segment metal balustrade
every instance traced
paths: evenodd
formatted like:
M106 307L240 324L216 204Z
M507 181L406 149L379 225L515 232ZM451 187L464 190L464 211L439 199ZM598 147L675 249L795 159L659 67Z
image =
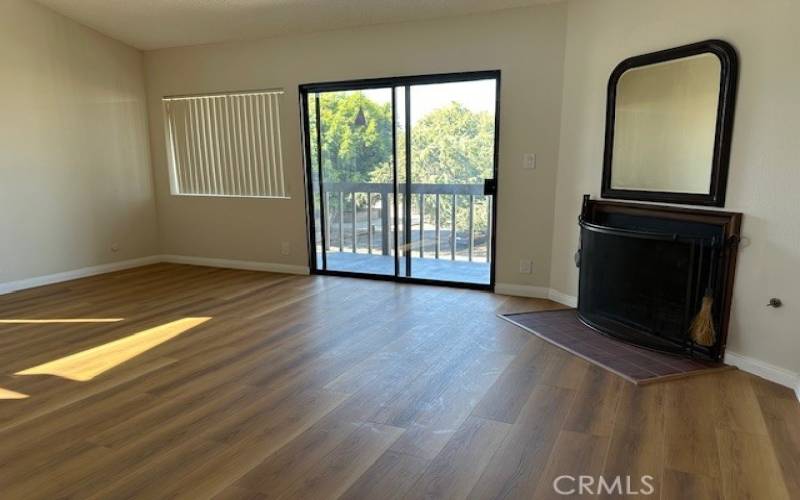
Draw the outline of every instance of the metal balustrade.
M410 187L411 207L403 206L406 184L398 184L398 238L402 256L408 253L421 258L426 258L488 262L491 258L492 216L492 197L483 194L484 184L438 184L412 183ZM324 184L323 197L326 219L322 226L317 213L317 228L324 228L327 251L392 255L394 219L394 183L361 183L342 182ZM458 227L457 213L463 213L466 208L466 227ZM478 210L486 221L476 231ZM403 224L408 210L412 214L408 228ZM433 212L426 219L427 209ZM408 235L411 242L404 242Z

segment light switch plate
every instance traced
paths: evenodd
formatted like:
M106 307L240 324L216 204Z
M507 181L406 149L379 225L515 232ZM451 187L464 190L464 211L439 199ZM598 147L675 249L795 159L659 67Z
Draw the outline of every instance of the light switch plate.
M523 157L523 169L527 169L532 170L536 168L536 157L535 153L526 153Z

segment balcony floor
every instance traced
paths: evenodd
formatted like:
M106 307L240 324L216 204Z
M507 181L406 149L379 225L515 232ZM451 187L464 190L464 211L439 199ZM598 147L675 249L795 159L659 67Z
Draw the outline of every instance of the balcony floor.
M415 278L454 282L459 282L477 284L490 284L490 264L486 262L473 262L458 260L413 257L411 264L411 277ZM328 270L383 275L394 275L394 257L378 254L367 254L347 252L328 251L327 256ZM321 268L321 256L318 264ZM403 269L401 260L401 273Z

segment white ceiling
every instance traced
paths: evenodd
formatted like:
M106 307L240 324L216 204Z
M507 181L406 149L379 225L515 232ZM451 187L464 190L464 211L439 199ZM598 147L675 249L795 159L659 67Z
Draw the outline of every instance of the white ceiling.
M290 33L319 31L385 23L444 17L546 3L558 0L37 0L41 3L77 21L112 37L144 50L246 39L255 39Z

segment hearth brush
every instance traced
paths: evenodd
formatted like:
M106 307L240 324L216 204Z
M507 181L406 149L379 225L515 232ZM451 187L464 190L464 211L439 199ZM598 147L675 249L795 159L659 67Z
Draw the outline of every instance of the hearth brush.
M693 320L690 327L690 335L692 339L696 344L708 347L713 345L716 339L716 335L713 317L713 284L716 262L716 245L714 241L711 248L711 254L708 283L702 301L701 308Z

